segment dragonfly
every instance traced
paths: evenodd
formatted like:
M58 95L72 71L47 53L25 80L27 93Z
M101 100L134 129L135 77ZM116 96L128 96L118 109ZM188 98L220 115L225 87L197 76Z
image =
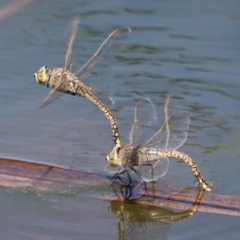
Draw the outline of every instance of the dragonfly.
M111 153L111 157L118 160L118 155L121 145L118 128L117 122L114 116L111 112L99 98L98 95L98 91L84 84L83 81L84 79L94 77L95 71L97 67L111 56L116 50L120 49L124 46L121 41L129 37L131 33L131 27L125 27L114 30L106 39L90 59L78 70L74 73L71 71L72 67L72 52L73 44L77 31L80 20L79 16L73 20L70 37L68 43L67 47L67 51L65 59L65 64L63 68L58 68L50 69L46 66L41 67L38 71L34 73L34 78L40 85L44 85L52 89L39 106L37 110L42 108L48 105L58 98L62 93L64 93L81 97L85 97L89 100L101 110L105 115L110 122L111 125L114 143L114 147Z
M162 127L154 134L154 126L156 126L157 120L157 113L154 104L147 98L136 102L134 122L131 129L129 137L129 144L124 147L120 150L118 160L112 158L107 160L108 163L105 167L105 171L118 177L123 173L127 173L130 183L131 181L129 171L135 172L145 182L155 181L166 174L169 164L169 158L174 158L183 160L191 169L199 184L202 188L208 191L212 191L209 185L204 179L196 163L186 154L176 150L186 141L190 120L190 119L187 113L182 111L176 113L170 116Z

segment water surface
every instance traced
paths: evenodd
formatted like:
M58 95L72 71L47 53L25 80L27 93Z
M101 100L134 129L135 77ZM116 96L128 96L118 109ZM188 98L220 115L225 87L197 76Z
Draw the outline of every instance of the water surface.
M189 154L197 163L204 177L214 183L213 190L218 192L239 195L240 117L239 99L240 51L239 39L240 1L224 1L165 1L137 2L104 0L98 3L95 1L56 0L52 1L35 1L14 15L0 22L1 49L0 124L1 134L0 145L1 157L6 157L61 166L67 168L104 174L105 156L113 147L110 125L104 115L85 99L65 95L47 107L38 111L34 110L50 90L34 82L33 73L43 65L50 67L59 67L63 65L70 22L74 15L81 15L81 23L74 46L74 64L75 70L89 59L109 33L119 26L131 26L132 33L123 52L119 53L98 81L97 86L108 92L115 102L110 108L117 118L123 144L127 144L132 121L135 102L142 97L149 97L155 104L158 111L159 127L164 121L163 107L167 96L171 96L169 111L171 113L181 110L187 111L191 118L188 140L179 150ZM63 196L55 195L47 198L31 193L10 192L2 188L0 192L2 201L1 239L118 239L117 216L107 210L110 203L86 199L82 196ZM166 239L237 239L239 234L239 218L223 217L201 213L188 220L172 225L166 232ZM159 180L164 183L188 187L194 186L195 179L188 167L180 161L171 160L167 175ZM0 7L4 7L9 1L1 1Z

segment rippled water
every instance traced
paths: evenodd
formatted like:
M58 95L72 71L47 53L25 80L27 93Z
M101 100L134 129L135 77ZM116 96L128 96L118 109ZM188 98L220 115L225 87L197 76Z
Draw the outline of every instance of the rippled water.
M148 97L154 102L159 114L159 126L164 122L163 108L167 96L171 96L169 111L171 113L181 110L187 111L191 118L188 140L180 150L190 155L198 164L204 177L214 184L213 191L239 195L240 119L240 95L239 91L240 61L240 27L240 1L164 1L138 2L104 0L99 3L95 1L55 0L53 1L36 1L26 6L22 10L0 22L0 59L1 63L0 70L1 85L0 90L0 129L1 133L0 146L0 156L50 164L86 171L98 172L104 174L105 156L113 147L110 126L104 115L85 99L65 95L47 107L38 111L34 110L50 90L34 82L33 73L44 64L50 67L59 67L63 65L65 54L68 29L73 16L81 14L81 23L74 46L74 65L76 69L89 59L109 33L119 26L131 26L132 34L127 43L125 50L117 55L116 61L112 62L98 81L97 86L108 92L115 102L110 108L117 118L122 141L126 145L133 118L135 102L142 97ZM15 193L11 194L2 189L0 193L2 201L1 239L117 239L117 219L115 215L107 211L108 203L71 196L67 197L55 196L56 203L31 194ZM239 219L202 214L196 214L193 218L174 225L166 233L167 239L237 239L239 231ZM172 160L167 174L160 182L188 187L194 186L194 178L187 166L181 162ZM0 8L6 6L10 1L1 1Z

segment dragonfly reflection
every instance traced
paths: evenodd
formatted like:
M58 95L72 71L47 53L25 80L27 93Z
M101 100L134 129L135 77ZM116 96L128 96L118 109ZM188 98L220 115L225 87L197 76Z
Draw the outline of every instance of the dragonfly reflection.
M118 240L143 239L167 239L167 232L172 224L185 220L193 216L198 210L199 205L203 197L204 193L203 189L199 188L196 198L192 204L187 210L179 212L175 212L172 210L165 208L153 207L158 204L159 199L149 200L139 200L138 203L133 201L126 202L112 201L110 206L108 208L109 211L117 215L118 219ZM171 201L172 200L165 200L164 202L160 201L163 207L165 202L167 207ZM184 195L188 196L187 195L189 189L184 189ZM179 193L182 197L182 192L175 194L176 199Z
M112 56L114 52L120 50L123 46L122 41L128 37L131 32L131 28L127 27L117 29L110 34L95 53L79 70L74 73L71 72L72 64L71 57L72 59L72 49L77 30L81 18L76 18L73 22L66 55L64 68L59 68L49 69L45 66L41 67L34 75L35 79L39 84L44 85L52 89L50 92L37 109L43 108L52 102L59 97L61 93L65 93L81 97L85 97L98 107L105 115L109 119L112 129L115 147L111 152L115 158L118 158L118 153L121 147L117 123L115 118L108 108L103 104L99 98L100 96L99 92L92 88L87 86L82 82L84 79L93 77L101 64Z
M190 120L186 112L180 112L173 114L157 132L152 135L153 127L157 121L157 115L156 110L152 102L147 98L138 102L137 103L135 109L135 117L129 138L129 144L121 149L119 155L119 159L107 158L108 165L104 168L109 174L114 174L118 177L123 173L127 173L129 177L129 181L132 182L128 171L131 170L141 176L142 180L146 182L154 181L166 174L169 163L169 157L183 160L190 168L198 181L200 186L207 191L211 191L211 189L202 176L197 165L188 155L175 150L178 148L186 141Z

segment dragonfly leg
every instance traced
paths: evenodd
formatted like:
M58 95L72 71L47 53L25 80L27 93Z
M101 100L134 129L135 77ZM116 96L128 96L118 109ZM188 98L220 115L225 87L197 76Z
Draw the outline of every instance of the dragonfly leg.
M131 185L125 185L127 186L122 186L120 187L121 191L121 193L123 197L124 200L129 200L132 195L132 189ZM125 190L125 194L123 191L123 187Z
M119 192L117 190L116 186L113 184L114 182L109 186L111 186L114 191L114 192L118 199L124 199L124 201L126 201L130 199L132 195L132 191L133 193L131 185L120 185L120 192L122 194L119 194Z
M153 171L153 167L151 163L144 163L146 164L142 164L151 168L149 171L150 172L151 170L152 180L152 185L153 183L152 187L153 185L152 189L153 193L155 192L154 187L154 180ZM143 181L143 180L134 188L133 192L141 183L142 182L144 182L144 187L146 194L145 194L146 196L149 195L147 187L147 185L146 181ZM137 170L132 167L131 166L131 170L133 170L138 176L142 176L141 175Z
M132 182L131 176L130 175L128 171L129 170L125 170L126 174L127 172L128 180L129 180L127 185L130 186Z
M132 182L131 177L129 174L128 170L126 169L121 172L120 173L116 173L113 177L114 180L113 181L111 185L117 181L117 179L121 182L122 182L124 186L130 186ZM126 183L121 177L122 174L125 174L126 173L128 178L128 182L126 185Z
M154 180L153 171L153 167L151 163L145 163L141 165L143 166L147 166L151 168L151 170L149 172L151 171L152 179L152 181L154 181L153 178ZM134 171L137 175L141 177L141 175L134 167L130 167L130 169Z
M123 181L119 175L119 173L116 173L112 178L113 180L111 184L112 187L113 185L117 180L117 179L121 181L122 183Z
M117 199L121 199L121 198L117 192L115 188L113 183L114 183L113 181L111 185L110 185L114 191L115 195L119 198Z
M156 199L155 198L155 188L154 187L155 183L153 180L152 182L148 183L152 185L152 189L149 191L152 191L152 195L151 193L150 195L147 187L147 183L145 181L145 187L146 195L149 196L153 196L153 199L152 200Z

